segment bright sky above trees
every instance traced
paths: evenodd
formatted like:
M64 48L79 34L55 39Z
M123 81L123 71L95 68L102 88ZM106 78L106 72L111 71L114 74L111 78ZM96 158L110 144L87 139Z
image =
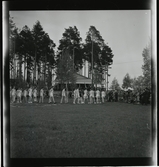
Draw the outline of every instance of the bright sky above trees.
M142 75L142 71L141 66L143 65L143 61L142 54L143 50L148 44L151 37L151 14L150 10L114 10L106 11L99 10L95 11L10 11L10 14L18 29L22 29L23 26L27 25L31 29L37 20L39 20L45 32L47 32L52 40L56 43L56 50L59 45L59 41L62 37L62 33L70 26L76 26L78 29L82 38L82 42L85 42L86 33L91 25L96 27L96 28L100 33L102 37L108 45L112 50L114 55L112 69L110 69L109 86L115 76L118 81L121 87L122 81L127 72L129 73L131 78L135 77Z

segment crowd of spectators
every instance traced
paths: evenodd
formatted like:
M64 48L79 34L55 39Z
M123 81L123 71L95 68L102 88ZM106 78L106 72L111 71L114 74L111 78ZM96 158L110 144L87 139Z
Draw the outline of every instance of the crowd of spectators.
M128 90L126 91L122 90L116 91L118 90L111 90L107 92L107 101L110 102L119 102L134 103L132 104L136 103L139 104L146 105L151 103L151 93L149 89L147 88L143 89L137 90L136 91L132 90Z

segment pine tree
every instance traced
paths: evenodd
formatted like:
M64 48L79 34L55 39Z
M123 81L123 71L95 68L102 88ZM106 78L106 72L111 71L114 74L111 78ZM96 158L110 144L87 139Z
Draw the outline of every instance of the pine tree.
M128 87L132 87L132 79L131 79L129 74L127 73L123 79L123 81L122 88L126 88L127 90Z
M117 79L115 77L112 81L110 88L111 89L116 90L120 90L121 89Z
M68 49L66 49L62 52L64 53L62 54L60 59L58 59L57 71L56 72L58 82L60 82L62 84L66 84L66 88L68 83L73 84L76 82L76 79L73 66L73 60L71 55Z
M32 32L34 47L34 66L33 79L33 83L36 79L36 66L39 60L41 55L42 55L41 52L43 48L42 47L42 43L43 37L45 33L42 26L41 25L41 24L38 20L33 27Z
M150 88L151 86L151 44L149 41L149 45L145 48L144 49L142 54L143 58L144 65L143 63L142 67L144 79L144 86Z
M57 57L59 60L60 56L65 48L69 48L70 52L69 50L70 56L71 54L74 61L74 68L77 72L78 71L82 68L83 62L83 55L82 42L81 44L82 38L81 39L80 34L76 26L72 27L70 26L69 28L65 29L65 33L64 31L62 39L58 42L61 44L59 44Z
M97 65L98 73L104 73L105 68L104 70L103 66L104 66L108 68L113 62L113 56L114 56L111 49L108 45L105 44L104 40L100 34L100 33L94 26L90 26L89 30L86 37L83 51L84 53L84 59L88 61L91 65L89 68L89 72L90 70L92 74L93 73L95 72L91 70ZM94 80L96 76L92 75L92 82L96 81ZM93 65L93 68L92 67Z
M9 55L10 69L11 77L15 79L16 79L16 69L15 65L16 61L16 40L18 36L18 29L13 21L13 17L9 16Z

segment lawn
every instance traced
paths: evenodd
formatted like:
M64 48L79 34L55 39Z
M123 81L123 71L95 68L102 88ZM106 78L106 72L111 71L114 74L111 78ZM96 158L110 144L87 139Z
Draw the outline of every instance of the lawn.
M10 149L12 158L55 158L59 157L63 158L68 157L90 157L88 158L97 157L107 158L112 157L151 157L150 133L151 113L151 109L150 105L146 106L115 102L107 102L104 104L80 104L73 105L71 101L69 104L61 104L57 103L56 105L44 103L45 104L11 104L10 111L10 119L11 133L10 137L11 145Z

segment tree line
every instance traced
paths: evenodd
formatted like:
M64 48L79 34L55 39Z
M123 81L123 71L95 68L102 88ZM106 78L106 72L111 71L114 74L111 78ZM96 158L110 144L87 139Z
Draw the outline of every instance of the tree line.
M143 50L142 54L143 60L143 65L141 66L143 74L144 75L137 76L139 77L131 78L131 77L128 72L127 74L126 74L123 79L123 83L122 84L120 88L120 86L117 79L115 77L113 80L111 84L110 89L114 89L121 90L121 88L125 89L129 88L129 87L134 89L135 90L139 90L143 89L147 87L147 88L151 89L151 61L152 57L151 52L151 41L149 41L148 46L146 46Z
M13 17L9 17L9 45L10 53L9 51L10 65L10 75L15 84L23 86L23 84L41 84L49 86L52 84L52 79L53 71L55 71L58 79L60 83L75 83L76 79L73 74L78 71L82 68L85 61L89 61L89 69L90 73L93 73L93 80L94 84L101 83L103 74L106 66L110 66L113 62L113 53L111 48L106 44L99 31L93 26L91 26L86 34L85 42L82 42L82 38L80 37L80 33L76 26L66 28L62 35L62 39L59 40L59 45L55 54L55 49L56 45L54 42L44 30L39 20L34 24L31 30L26 24L20 31L16 26L13 20ZM24 68L24 72L22 72L22 65ZM15 67L17 62L18 64L16 69Z

